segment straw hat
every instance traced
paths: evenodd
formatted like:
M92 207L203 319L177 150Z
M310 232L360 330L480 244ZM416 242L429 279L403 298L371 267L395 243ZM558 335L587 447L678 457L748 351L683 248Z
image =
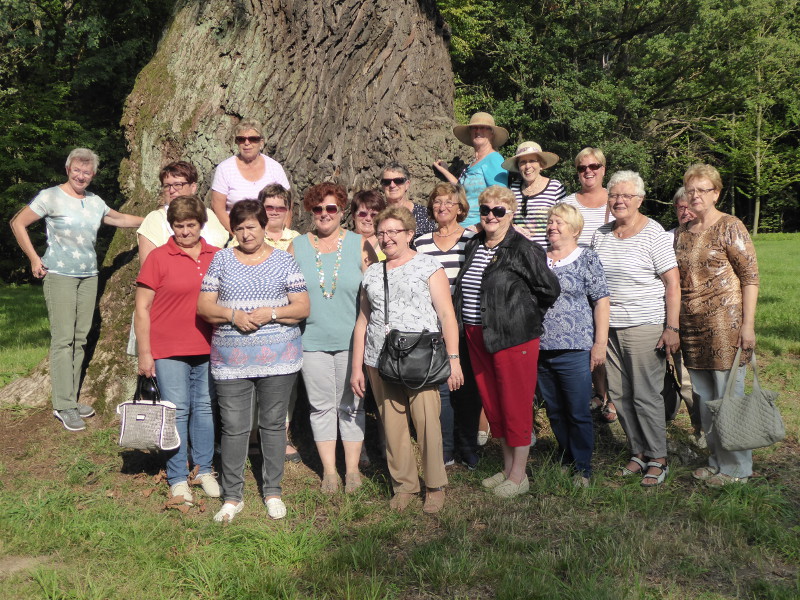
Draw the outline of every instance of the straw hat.
M525 141L519 145L514 156L505 160L502 164L502 168L510 172L519 173L518 163L518 159L523 156L535 156L538 160L543 170L556 164L560 159L556 154L548 152L543 152L540 145L532 141Z
M473 126L485 126L490 127L493 131L493 138L492 145L496 148L501 146L506 143L509 137L509 132L504 128L496 126L494 119L490 114L483 112L478 112L473 114L468 125L458 125L453 128L453 132L456 138L465 145L472 146L472 139L470 133L469 128Z

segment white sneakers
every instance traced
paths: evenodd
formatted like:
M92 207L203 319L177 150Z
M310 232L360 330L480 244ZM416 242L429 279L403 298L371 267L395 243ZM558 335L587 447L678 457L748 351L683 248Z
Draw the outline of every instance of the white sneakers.
M191 506L193 503L193 496L188 485L187 481L182 481L170 486L170 492L172 497L182 496L184 500L184 504Z
M273 497L265 501L268 515L271 519L276 520L284 518L287 513L286 507L281 498Z
M221 489L213 473L208 472L197 476L196 480L199 481L205 494L210 497L217 498L221 496Z
M225 502L220 510L212 519L216 522L223 522L228 523L232 521L236 515L242 511L244 506L243 500L235 505Z

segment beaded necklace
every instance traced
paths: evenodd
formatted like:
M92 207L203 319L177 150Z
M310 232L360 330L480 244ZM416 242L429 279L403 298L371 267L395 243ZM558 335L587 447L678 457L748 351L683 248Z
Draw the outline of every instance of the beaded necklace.
M330 292L325 291L325 278L321 256L319 240L318 236L314 234L314 242L316 266L319 276L319 284L324 299L332 299L335 293L338 277L338 273L341 262L343 241L345 233L344 229L340 229L337 243L336 258L335 264L332 276L332 283Z

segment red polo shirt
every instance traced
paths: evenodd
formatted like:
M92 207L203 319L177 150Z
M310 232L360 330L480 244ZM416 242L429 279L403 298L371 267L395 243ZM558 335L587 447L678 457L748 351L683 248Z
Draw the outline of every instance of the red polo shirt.
M212 326L197 315L197 304L202 280L214 255L220 249L207 243L200 237L201 251L196 261L175 243L172 235L166 244L153 250L148 256L138 275L137 283L152 289L155 293L150 313L150 338L152 357L156 359L179 356L209 355Z

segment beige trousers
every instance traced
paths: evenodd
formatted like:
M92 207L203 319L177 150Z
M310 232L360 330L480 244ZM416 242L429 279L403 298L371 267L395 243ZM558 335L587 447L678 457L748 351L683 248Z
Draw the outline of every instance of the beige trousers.
M438 488L447 484L447 476L445 471L440 420L440 399L437 387L426 387L419 390L412 390L403 386L383 381L375 367L366 367L379 413L385 431L387 462L395 493L416 493L420 491L420 486L416 460L412 442L410 424L413 423L422 459L423 474L427 488Z

